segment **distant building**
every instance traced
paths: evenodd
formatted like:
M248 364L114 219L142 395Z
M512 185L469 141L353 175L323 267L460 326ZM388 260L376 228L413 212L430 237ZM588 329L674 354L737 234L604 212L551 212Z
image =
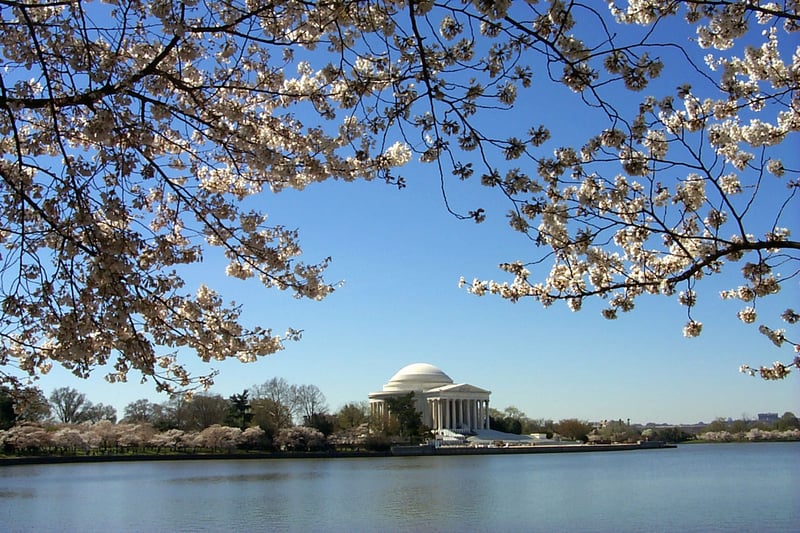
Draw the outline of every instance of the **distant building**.
M776 413L759 413L757 416L759 422L772 423L779 421L779 415Z
M386 400L406 395L413 391L417 409L421 414L422 423L439 433L447 430L462 433L471 433L489 429L489 401L490 391L465 383L457 384L438 367L425 363L413 363L399 370L383 387L381 391L369 393L370 415L378 420L388 420L389 412Z

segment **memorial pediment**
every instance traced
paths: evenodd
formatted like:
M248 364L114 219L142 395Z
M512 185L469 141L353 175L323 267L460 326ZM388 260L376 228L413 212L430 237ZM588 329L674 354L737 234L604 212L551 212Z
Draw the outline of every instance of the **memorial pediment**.
M453 384L451 385L446 385L425 391L427 394L432 393L477 393L490 394L490 391L468 384Z

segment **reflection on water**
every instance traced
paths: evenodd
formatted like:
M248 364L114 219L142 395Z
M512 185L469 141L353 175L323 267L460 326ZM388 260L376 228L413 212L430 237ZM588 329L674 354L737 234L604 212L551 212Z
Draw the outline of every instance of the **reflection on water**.
M579 454L348 459L252 460L29 466L0 468L0 531L336 531L735 531L794 531L800 522L799 443L682 446L676 450Z
M21 490L17 491L0 489L0 499L9 498L30 498L34 497L34 491L30 490Z
M167 480L165 482L176 484L193 484L200 483L204 484L225 483L238 483L274 481L286 480L293 477L293 474L287 473L279 473L274 473L245 474L229 475L203 476L197 476L185 477ZM319 472L302 472L294 475L296 477L316 478L321 476Z

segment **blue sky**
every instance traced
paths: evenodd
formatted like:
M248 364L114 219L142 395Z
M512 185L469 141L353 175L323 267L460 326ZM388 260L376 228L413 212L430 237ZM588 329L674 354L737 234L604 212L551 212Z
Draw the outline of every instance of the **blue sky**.
M635 422L695 423L721 417L754 417L761 412L800 412L800 376L795 374L783 382L767 382L738 373L740 363L764 364L792 358L790 350L778 350L752 326L737 321L738 303L721 301L718 292L740 284L737 265L729 265L720 279L708 278L698 285L701 300L693 315L705 325L701 337L687 340L681 333L687 315L675 298L653 297L639 299L635 310L611 322L600 317L601 301L585 302L583 311L574 314L562 303L545 310L535 301L512 304L492 296L478 298L457 287L459 278L499 279L498 262L535 257L529 240L509 230L504 214L509 206L493 192L474 182L448 182L448 198L453 209L462 213L483 206L490 216L483 225L460 221L446 211L435 166L412 163L402 171L409 185L403 191L380 183L324 183L254 199L254 205L270 214L269 222L299 228L307 262L333 257L326 276L328 282L345 281L344 286L322 302L294 300L290 294L264 289L255 281L244 282L224 277L224 262L210 250L203 265L186 271L188 288L203 282L244 306L245 323L282 331L289 326L304 330L303 339L275 355L247 365L234 361L209 365L221 371L211 392L227 396L279 376L294 384L314 384L322 390L332 411L349 402L363 401L404 365L422 361L439 366L457 382L467 382L492 391L491 406L501 409L513 405L533 418L630 419ZM542 122L552 127L554 140L542 150L548 156L554 147L584 142L592 125L577 95L535 81L534 88L510 115L488 115L487 125L527 128ZM70 386L85 392L91 402L115 405L121 417L125 405L137 399L167 400L154 392L152 383L141 385L133 374L129 384L105 384L102 369L85 382L57 367L37 383L48 395L55 387ZM800 302L798 279L785 283L781 295L759 302L759 320L778 328L777 317L783 309ZM684 79L666 73L656 88L662 96ZM800 168L798 153L788 141L784 158L787 168ZM189 365L197 374L207 370L200 362ZM539 69L534 80L546 78Z
M262 290L257 282L244 282L224 277L224 262L210 255L189 283L204 282L244 306L247 322L282 330L289 326L304 330L303 339L279 353L247 365L234 361L210 365L222 371L212 392L227 396L278 376L292 383L318 385L334 411L348 402L366 400L368 393L379 389L400 368L415 361L438 365L455 380L492 390L491 406L502 409L513 404L532 418L630 419L635 422L689 423L768 412L800 411L800 391L796 375L782 382L766 382L738 373L739 363L767 363L787 356L735 317L737 304L720 300L715 289L705 291L695 316L705 324L702 336L688 340L681 335L686 313L674 299L653 297L638 302L636 310L611 322L600 317L601 302L589 302L576 314L559 303L546 310L533 301L512 304L493 297L475 297L456 287L459 277L497 277L496 263L509 256L520 256L526 249L525 238L506 229L504 217L498 215L481 225L454 219L442 206L438 178L423 174L409 176L409 186L401 191L380 183L323 183L301 192L288 191L266 198L272 222L297 225L308 261L331 255L333 260L326 279L346 283L323 302L294 300L289 293ZM140 385L132 374L130 384L105 384L99 371L87 382L55 369L39 383L45 392L66 384L85 392L92 402L116 405L120 415L127 403L140 398L162 401L149 384ZM783 288L797 299L797 284ZM200 363L189 366L199 372L205 370Z

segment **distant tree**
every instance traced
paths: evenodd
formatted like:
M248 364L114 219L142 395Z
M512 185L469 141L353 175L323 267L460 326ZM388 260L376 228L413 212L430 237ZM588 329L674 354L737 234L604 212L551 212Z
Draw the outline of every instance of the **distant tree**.
M266 433L267 438L271 439L275 437L281 429L293 426L292 415L289 408L268 398L260 398L251 400L253 415L252 421Z
M86 396L75 389L68 387L61 387L53 390L49 398L51 407L58 420L64 423L78 423L84 420L85 411L93 405L87 400Z
M490 427L495 430L508 433L507 426L503 412L498 409L494 408L489 408L489 415Z
M231 418L235 425L239 427L243 431L247 428L253 417L252 408L248 396L248 390L243 390L242 394L234 394L229 397L229 401L231 405Z
M298 413L297 391L296 386L289 384L285 378L281 378L273 377L268 381L260 385L253 386L250 390L252 400L261 400L266 399L270 400L270 404L273 408L273 413L275 420L279 427L287 427L292 425L295 417ZM279 418L284 412L289 414L290 420L287 422Z
M311 417L316 414L322 414L327 413L328 408L325 396L319 388L315 385L307 384L294 387L294 398L295 408L300 417L306 419Z
M786 411L780 418L776 424L776 429L782 431L794 429L800 429L800 420L791 412Z
M230 412L230 405L228 401L220 395L216 394L201 393L195 395L189 400L181 401L177 410L177 416L179 423L179 429L190 431L195 430L202 430L213 425L223 425Z
M336 427L337 431L358 427L368 422L369 412L369 407L367 402L361 402L357 403L350 403L346 404L340 409L336 415Z
M59 448L62 453L74 453L77 451L84 451L88 450L90 446L83 432L76 428L67 426L61 428L54 432L52 439L53 445Z
M641 435L648 440L653 441L661 441L669 443L680 443L694 438L694 435L686 432L678 427L666 427L664 428L649 428L642 431Z
M34 453L49 447L53 444L53 433L48 431L39 424L25 423L21 423L14 426L5 432L5 437L2 439L5 446L9 451L19 454Z
M146 399L139 399L126 405L124 409L124 417L121 422L132 423L139 423L143 422L152 423L154 419L154 413L157 405Z
M523 426L523 434L541 433L545 434L550 439L555 431L555 424L553 420L547 419L528 419Z
M168 429L168 430L155 433L150 440L150 445L155 446L158 452L163 447L176 451L183 448L187 445L186 437L187 433L182 430L176 429Z
M528 420L524 413L514 406L510 406L505 408L502 412L494 408L489 408L490 427L495 430L513 434L521 434L523 429L523 425Z
M17 390L13 395L15 399L15 406L14 406L17 422L41 422L47 420L51 414L51 408L49 403L42 390L35 387L28 387Z
M85 409L81 413L80 417L82 422L98 422L102 420L106 420L113 423L117 421L117 415L116 410L113 406L101 404L93 404L89 403Z
M522 425L520 421L516 419L508 418L502 416L498 417L492 417L490 414L490 427L495 430L507 433L516 434L521 434L522 430Z
M240 446L245 449L263 448L267 443L266 434L264 430L257 426L249 427L242 432L240 442Z
M91 424L90 430L95 438L86 440L95 440L95 446L105 450L115 449L117 452L120 444L120 437L123 432L126 425L125 423L116 424L109 420L101 420ZM88 428L84 426L84 435Z
M16 422L16 416L14 408L14 399L6 387L0 387L0 430L5 430L14 426Z
M638 440L640 437L640 433L634 428L622 420L612 421L605 422L600 429L599 427L597 434L605 441L610 442L629 442Z
M318 430L327 437L334 432L336 424L336 416L325 413L315 413L309 416L304 416L304 420L303 425L307 427L311 427Z
M317 451L327 448L327 441L325 437L321 432L314 428L302 426L295 426L281 429L274 439L274 443L277 448L288 451Z
M386 402L390 417L397 422L399 435L412 441L416 440L420 435L423 428L421 414L416 408L416 402L413 390L407 394L387 399Z
M561 436L567 439L586 442L589 434L593 429L593 427L591 423L573 418L569 419L561 419L555 426L555 431Z
M729 430L729 424L724 418L718 417L704 428L704 432L721 432Z
M236 448L242 441L242 429L217 424L213 424L203 429L196 437L196 445L210 449L213 451L222 450L229 452Z
M503 413L506 418L511 418L516 419L522 421L523 419L527 419L527 415L517 407L512 405L505 408Z
M160 431L164 431L170 429L179 429L185 425L179 417L182 414L186 414L186 410L181 408L186 401L184 397L176 396L168 401L161 403L152 403L152 418L151 423L153 427Z
M728 430L732 433L745 433L754 427L755 423L743 416L742 418L734 420L728 425Z

